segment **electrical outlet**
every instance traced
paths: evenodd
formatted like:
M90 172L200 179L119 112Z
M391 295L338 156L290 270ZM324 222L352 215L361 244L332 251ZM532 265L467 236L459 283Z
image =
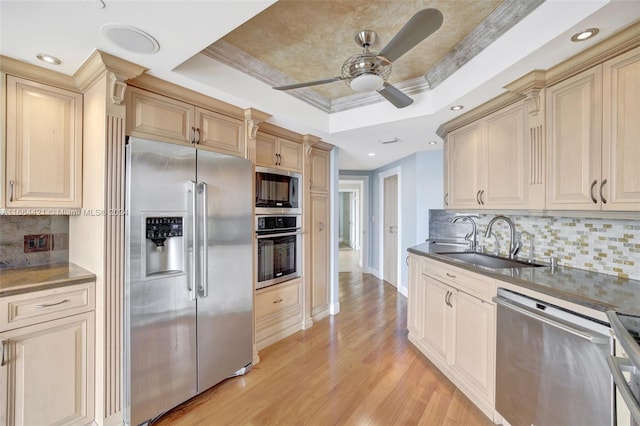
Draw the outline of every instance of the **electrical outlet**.
M38 234L36 235L24 235L24 253L45 252L50 250L50 234Z

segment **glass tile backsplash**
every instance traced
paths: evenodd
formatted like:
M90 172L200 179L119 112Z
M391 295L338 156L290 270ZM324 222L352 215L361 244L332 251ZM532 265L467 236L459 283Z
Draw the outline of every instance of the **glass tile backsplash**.
M513 221L520 236L521 248L517 257L549 263L549 257L556 256L560 265L628 278L640 280L640 222L636 220L533 216L507 214L507 216ZM471 230L471 225L462 221L454 224L449 222L456 214L443 210L429 210L429 226L430 238L461 238ZM479 213L478 226L478 247L484 246L486 252L493 253L496 248L496 238L484 238L488 223L496 214ZM507 256L509 244L509 228L502 220L494 224L492 231L497 234L498 250L502 256Z

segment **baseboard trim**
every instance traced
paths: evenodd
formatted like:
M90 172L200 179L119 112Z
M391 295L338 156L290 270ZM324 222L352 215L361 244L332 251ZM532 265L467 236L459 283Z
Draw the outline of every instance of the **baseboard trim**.
M330 315L335 315L339 313L340 311L340 303L338 302L330 305L329 310Z

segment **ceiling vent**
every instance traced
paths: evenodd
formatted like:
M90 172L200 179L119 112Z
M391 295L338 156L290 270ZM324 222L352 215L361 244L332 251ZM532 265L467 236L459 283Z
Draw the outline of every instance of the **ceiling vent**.
M400 139L396 137L393 138L381 140L378 141L379 143L384 145L388 144L392 144L400 142Z

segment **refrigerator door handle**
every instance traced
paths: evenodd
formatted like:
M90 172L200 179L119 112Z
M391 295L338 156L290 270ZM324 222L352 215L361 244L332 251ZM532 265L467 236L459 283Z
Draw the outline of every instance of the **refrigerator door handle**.
M189 275L188 284L188 288L191 300L196 300L197 272L196 274L197 260L196 252L197 222L196 218L197 204L197 199L196 195L197 191L197 182L190 180L190 189L189 189L191 200L191 227L192 225L191 247L188 248L191 253L190 266L191 271Z
M201 240L202 244L201 249L201 261L200 265L201 269L200 290L200 297L205 298L208 296L208 222L207 212L208 202L207 196L208 194L208 187L206 183L200 182L200 188L202 208Z

